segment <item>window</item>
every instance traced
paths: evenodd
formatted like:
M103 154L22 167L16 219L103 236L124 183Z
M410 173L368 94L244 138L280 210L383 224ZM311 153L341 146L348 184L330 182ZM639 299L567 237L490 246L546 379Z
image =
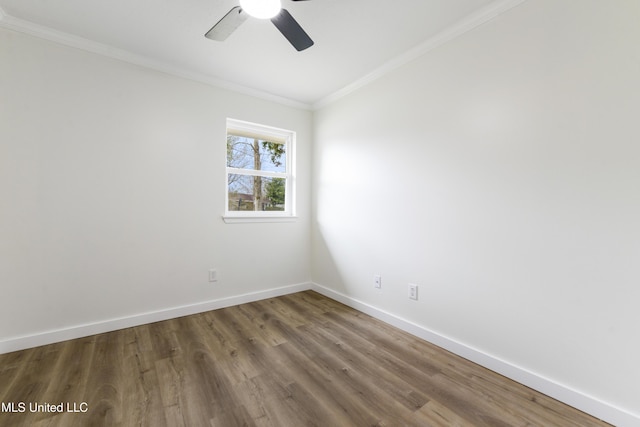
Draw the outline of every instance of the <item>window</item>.
M224 218L226 222L236 222L244 220L271 220L275 221L293 218L295 214L294 185L294 154L295 132L265 126L236 120L227 119L226 208Z

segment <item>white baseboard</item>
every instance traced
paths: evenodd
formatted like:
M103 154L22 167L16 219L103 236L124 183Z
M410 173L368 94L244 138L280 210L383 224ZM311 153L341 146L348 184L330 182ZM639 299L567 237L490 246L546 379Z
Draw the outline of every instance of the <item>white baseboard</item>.
M8 339L0 342L0 354L112 331L246 303L312 289L321 294L385 322L489 369L507 377L600 419L619 427L640 427L640 416L599 400L487 354L390 313L318 284L314 283L304 283L218 299L195 304L176 307L98 322Z
M0 342L0 354L21 350L25 349L117 330L170 319L260 300L284 295L311 289L311 283L304 283L234 296L188 305L175 307L157 311L149 312L87 324L79 325L67 328L47 331L36 334L8 339Z
M312 289L319 293L378 319L445 349L453 353L562 402L602 420L619 427L640 427L640 415L634 414L538 375L435 332L395 315L313 282Z

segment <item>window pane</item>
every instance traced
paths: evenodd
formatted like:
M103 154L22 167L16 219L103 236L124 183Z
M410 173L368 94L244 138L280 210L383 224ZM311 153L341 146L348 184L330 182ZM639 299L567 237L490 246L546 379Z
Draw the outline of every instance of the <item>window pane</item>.
M286 145L281 143L262 140L233 135L228 135L227 140L227 166L235 168L254 170L261 170L286 173Z
M235 174L228 174L228 211L285 211L285 195L286 179L282 178L259 177Z

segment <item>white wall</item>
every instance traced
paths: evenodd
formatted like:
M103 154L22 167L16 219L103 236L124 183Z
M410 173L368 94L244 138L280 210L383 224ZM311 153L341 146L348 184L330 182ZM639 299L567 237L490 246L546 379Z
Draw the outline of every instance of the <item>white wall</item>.
M637 302L640 296L640 151L637 122L640 103L639 1L633 0L531 0L315 114L313 248L310 254L310 209L311 113L226 91L0 29L0 346L17 338L263 291L313 280L319 284L603 402L639 415L640 376ZM224 135L227 116L298 131L298 222L278 224L224 224ZM420 301L406 300L407 282L420 284ZM214 286L207 282L207 269L219 268L220 282ZM383 274L383 290L373 292L372 274Z
M640 309L640 126L640 3L635 0L537 0L526 2L495 19L319 111L314 118L314 184L313 279L319 285L437 333L490 356L640 417L640 392ZM419 283L419 301L407 299L407 283ZM373 274L382 274L383 289L373 290Z
M303 283L310 281L310 161L311 113L211 87L6 30L0 31L0 342L78 326ZM225 224L220 217L224 213L225 119L230 117L297 131L299 221L279 224ZM210 285L207 273L209 268L219 269L219 283Z

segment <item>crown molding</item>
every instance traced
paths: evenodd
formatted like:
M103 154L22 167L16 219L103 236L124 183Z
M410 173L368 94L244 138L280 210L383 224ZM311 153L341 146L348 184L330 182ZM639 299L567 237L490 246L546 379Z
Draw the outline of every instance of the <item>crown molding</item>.
M141 55L90 40L11 16L0 8L0 27L31 35L57 43L144 67L179 77L195 81L219 88L292 107L307 110L318 110L377 80L396 69L424 55L430 51L468 32L528 0L496 0L478 11L469 15L446 29L346 86L312 104L304 103L263 91L259 89L237 84L205 74L195 72Z
M396 69L424 55L430 51L470 31L502 14L526 1L527 0L498 0L491 3L478 11L471 14L449 27L404 53L387 62L378 68L339 90L323 98L312 105L312 110L318 110L377 80Z
M181 67L153 59L149 57L97 42L57 30L9 15L0 8L0 27L29 35L96 54L136 65L171 75L206 84L215 87L296 108L307 110L311 110L311 105L273 94L250 87L223 80L210 75L194 72Z

